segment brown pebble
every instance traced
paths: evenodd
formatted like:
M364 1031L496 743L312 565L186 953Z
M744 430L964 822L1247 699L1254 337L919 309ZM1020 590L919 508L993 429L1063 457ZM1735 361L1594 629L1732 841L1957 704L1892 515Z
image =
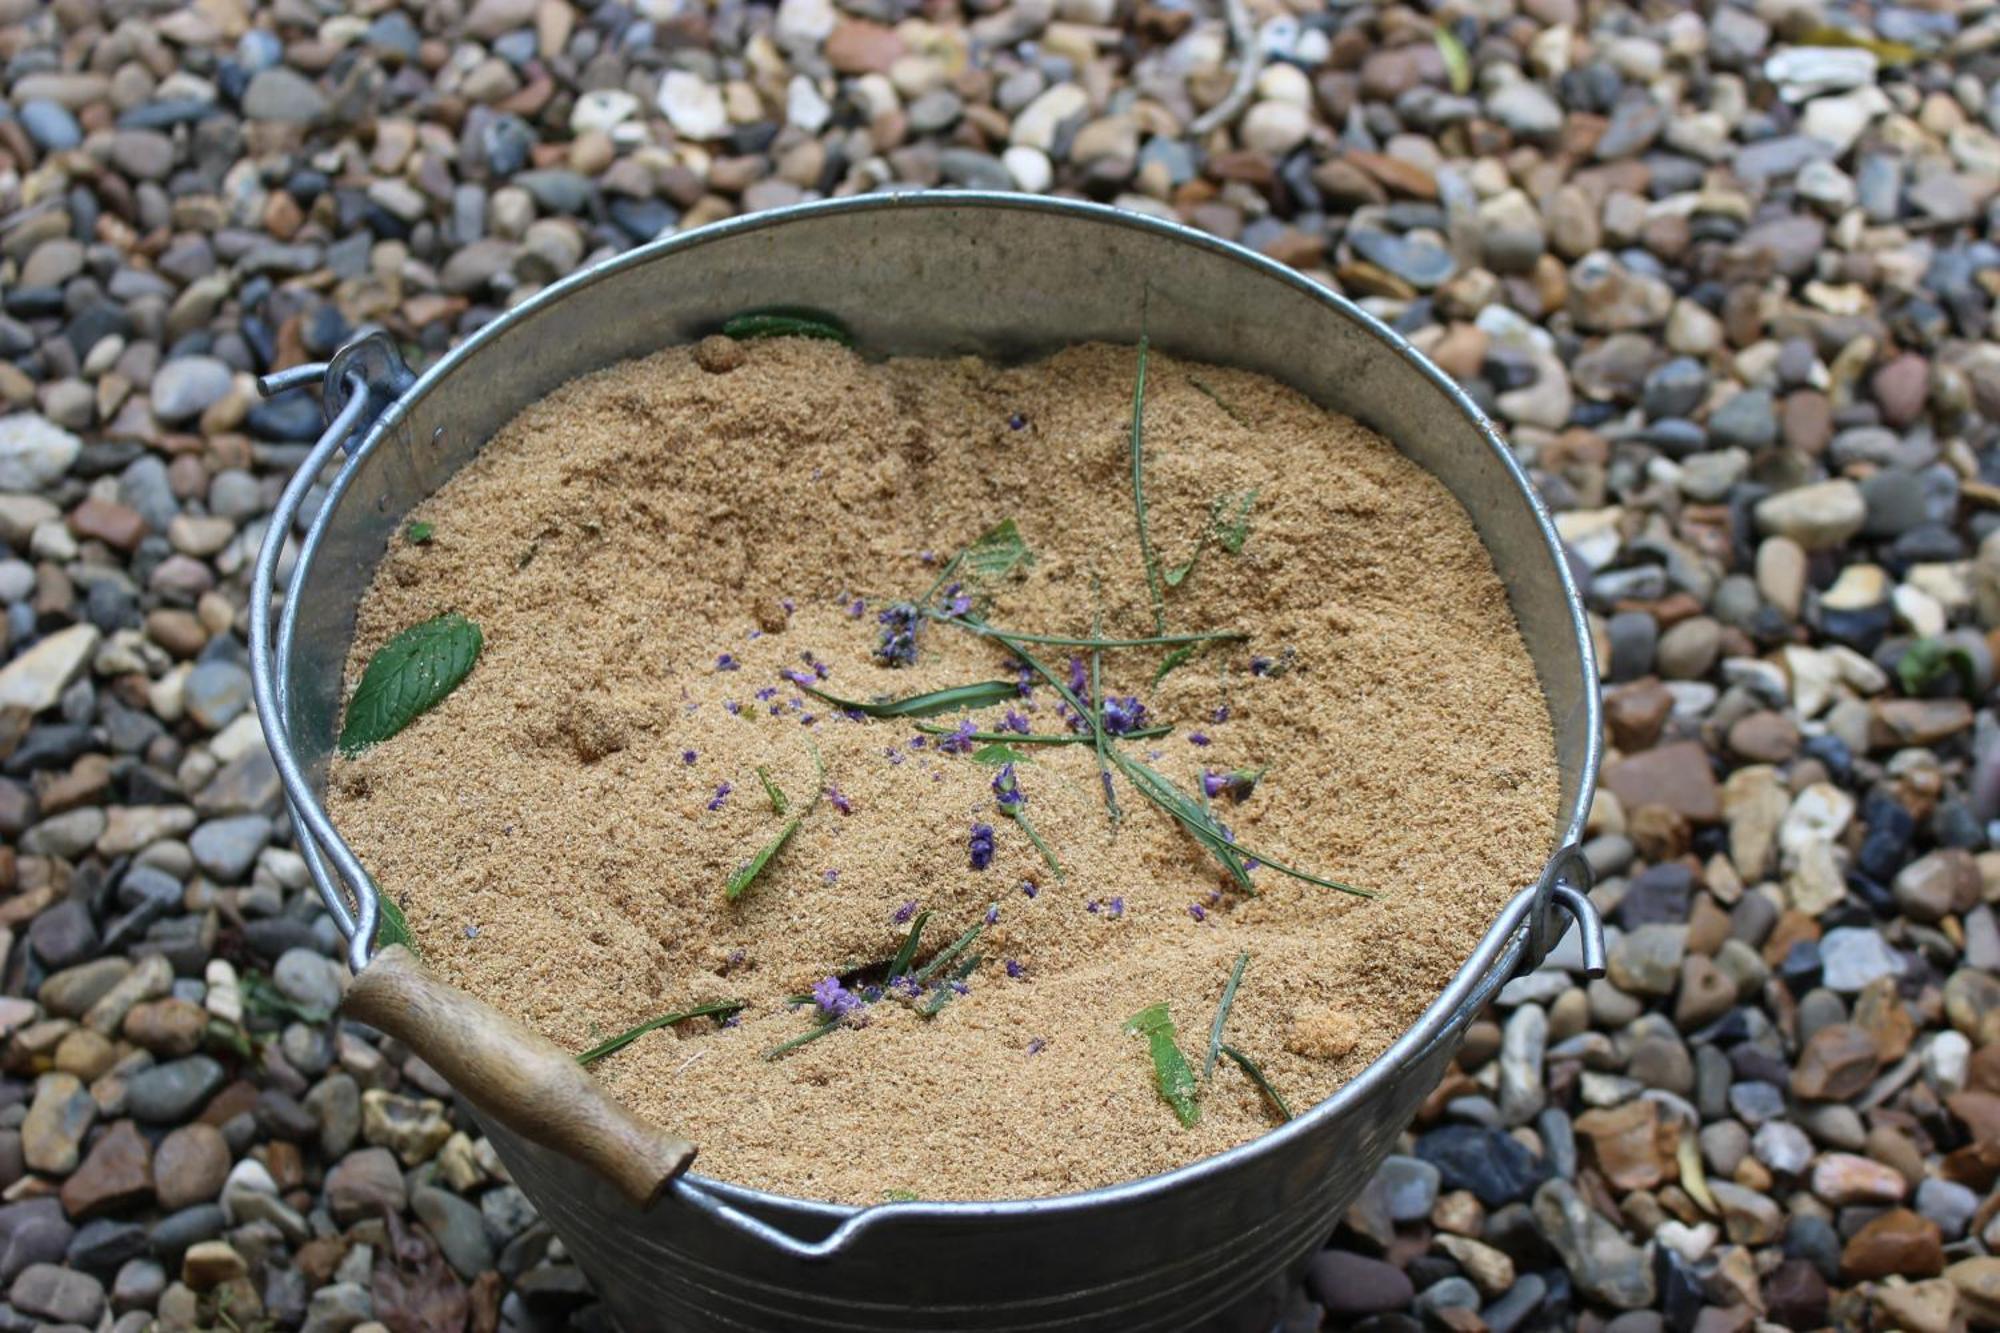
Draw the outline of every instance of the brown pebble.
M1909 1277L1930 1277L1943 1271L1944 1263L1940 1233L1937 1225L1907 1209L1897 1208L1879 1215L1860 1229L1843 1249L1841 1256L1842 1275L1850 1281L1883 1278L1898 1274Z
M1865 1089L1879 1067L1879 1057L1873 1037L1863 1029L1850 1024L1833 1024L1815 1033L1802 1051L1792 1077L1792 1093L1804 1100L1846 1100Z
M741 366L747 357L741 344L733 338L718 334L704 338L695 348L695 359L702 370L714 374L725 374Z

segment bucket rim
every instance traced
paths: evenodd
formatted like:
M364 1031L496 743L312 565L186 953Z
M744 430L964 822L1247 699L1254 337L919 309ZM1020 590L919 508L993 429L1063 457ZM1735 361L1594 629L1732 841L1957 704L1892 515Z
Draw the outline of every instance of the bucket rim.
M832 1224L831 1234L809 1248L825 1255L880 1223L1018 1218L1142 1201L1202 1182L1310 1136L1369 1096L1412 1056L1446 1033L1483 987L1482 1005L1532 952L1539 938L1552 945L1562 932L1543 930L1552 892L1561 881L1584 889L1588 873L1577 853L1596 787L1604 740L1596 654L1582 598L1550 510L1493 424L1461 387L1396 331L1350 299L1274 259L1187 225L1090 201L996 191L944 189L879 193L811 201L723 220L634 247L563 278L491 320L428 366L379 413L340 469L304 536L292 586L302 586L317 558L324 529L330 525L357 470L430 391L507 330L573 294L674 254L827 215L942 209L999 210L1051 214L1154 235L1207 251L1328 307L1384 346L1449 401L1474 429L1529 510L1567 608L1574 668L1582 680L1584 754L1576 792L1560 815L1559 835L1540 876L1510 899L1438 995L1399 1038L1327 1098L1248 1141L1166 1171L1081 1191L1039 1197L995 1200L924 1200L845 1204L788 1195L710 1177L691 1169L676 1182L682 1198L700 1206ZM287 734L271 743L292 748Z

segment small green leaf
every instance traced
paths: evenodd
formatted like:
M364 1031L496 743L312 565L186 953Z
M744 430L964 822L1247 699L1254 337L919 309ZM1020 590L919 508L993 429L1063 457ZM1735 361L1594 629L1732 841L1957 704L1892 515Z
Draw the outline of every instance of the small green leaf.
M285 994L264 974L254 971L245 971L238 984L246 1016L279 1022L293 1020L314 1026L327 1022L331 1017L330 1012L301 1005Z
M405 534L407 540L412 544L424 544L430 541L434 532L434 525L428 522L418 521L411 523L406 527Z
M1033 560L1032 552L1020 534L1014 520L1009 518L991 528L964 550L956 563L967 577L989 582L1001 578Z
M731 1000L706 1003L680 1012L672 1013L649 1020L605 1041L576 1057L578 1064L586 1066L619 1050L649 1032L697 1017L708 1016L727 1017L742 1010L745 1006L744 1002Z
M983 707L1017 698L1019 692L1017 682L996 680L971 684L912 696L900 700L859 702L840 698L801 682L798 688L836 707L879 718L924 718L951 711Z
M919 1201L920 1197L915 1191L904 1189L892 1189L884 1190L884 1198L886 1202L906 1202Z
M799 308L776 307L737 315L724 323L721 331L727 336L742 340L778 337L802 337L833 341L848 346L853 346L853 337L837 320L820 312Z
M1470 91L1472 84L1472 71L1469 56L1464 46L1449 29L1441 25L1434 30L1434 41L1445 65L1453 93L1463 95Z
M349 757L393 736L446 697L471 671L484 643L479 626L456 613L448 613L402 631L373 655L348 706L338 746Z
M1245 970L1250 960L1250 954L1246 951L1239 953L1218 1005L1211 1027L1210 1037L1202 1074L1204 1081L1212 1075L1222 1044L1222 1036L1228 1015Z
M380 907L376 939L377 950L399 943L416 955L417 948L406 918L394 900L377 888Z
M931 914L928 909L917 916L887 971L884 981L892 981L904 974L913 962L923 930Z
M755 771L771 803L775 814L782 816L788 812L789 804L783 792L770 777L765 766L759 765Z
M997 767L1010 763L1029 763L1034 762L1031 757L1011 748L1008 744L996 742L987 744L972 753L970 757L975 763Z
M1238 504L1235 516L1226 526L1221 523L1221 516L1227 509L1229 497L1221 497L1215 502L1214 515L1217 526L1218 541L1229 554L1240 554L1249 534L1249 514L1262 488L1254 488L1242 496Z
M1170 588L1177 588L1193 570L1200 557L1202 545L1198 543L1194 553L1186 563L1166 570L1163 575L1166 585Z
M248 1061L255 1059L255 1050L247 1035L236 1026L216 1019L210 1019L203 1030L203 1041L208 1048L227 1050L241 1060Z
M1157 687L1167 675L1193 658L1203 645L1191 644L1175 650L1164 659L1152 679L1152 685Z
M1233 1046L1224 1043L1220 1048L1221 1053L1236 1063L1272 1104L1285 1122L1293 1118L1293 1114L1286 1102L1266 1077L1260 1067L1248 1056Z
M1154 1081L1160 1096L1169 1104L1184 1127L1191 1127L1198 1123L1200 1116L1196 1081L1192 1071L1176 1042L1175 1030L1167 1005L1162 1003L1150 1006L1136 1014L1124 1027L1125 1032L1143 1035L1147 1039L1154 1071Z
M802 819L795 817L788 821L778 835L763 846L751 860L732 874L726 884L725 895L727 900L734 901L744 893L765 867L783 848L800 826Z
M1948 672L1956 670L1962 686L1969 688L1977 681L1976 668L1970 653L1961 646L1948 646L1938 638L1922 638L1911 644L1896 662L1897 676L1905 694L1915 696L1923 694L1934 683Z

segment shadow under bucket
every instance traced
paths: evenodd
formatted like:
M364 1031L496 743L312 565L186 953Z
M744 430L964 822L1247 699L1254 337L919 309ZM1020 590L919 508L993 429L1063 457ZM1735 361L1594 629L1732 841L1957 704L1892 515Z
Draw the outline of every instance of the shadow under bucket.
M1552 720L1563 793L1553 856L1536 884L1522 886L1445 989L1401 1039L1332 1097L1251 1143L1162 1175L1080 1194L1013 1202L888 1204L862 1209L787 1198L690 1174L663 1177L660 1202L644 1209L594 1171L516 1131L534 1120L481 1102L482 1079L458 1078L512 1174L590 1277L625 1333L654 1329L908 1330L1269 1328L1288 1281L1327 1236L1448 1066L1467 1026L1506 981L1540 963L1566 914L1579 928L1586 969L1601 969L1602 942L1578 845L1594 787L1600 744L1595 664L1581 606L1551 522L1507 448L1458 388L1397 336L1346 300L1247 250L1179 226L1091 204L1012 195L937 193L835 200L736 219L644 247L557 284L480 331L419 378L406 371L384 339L362 339L323 365L272 376L266 391L323 381L330 426L275 512L252 592L252 654L259 709L309 868L361 971L369 961L380 908L372 883L319 804L337 727L356 608L388 543L414 506L439 488L519 411L572 378L704 336L743 309L797 304L837 313L866 355L968 355L1013 362L1088 340L1134 343L1143 329L1163 352L1264 373L1376 430L1444 483L1468 512L1507 589ZM270 596L286 541L316 476L347 453L299 547L273 643ZM609 1103L589 1085L571 1101Z

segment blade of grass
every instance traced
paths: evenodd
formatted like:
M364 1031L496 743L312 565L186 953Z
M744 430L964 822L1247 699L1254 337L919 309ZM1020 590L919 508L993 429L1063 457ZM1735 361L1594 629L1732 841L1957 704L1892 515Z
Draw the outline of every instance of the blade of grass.
M973 943L985 929L985 923L983 919L965 932L913 975L913 980L920 985L926 983Z
M1058 880L1062 880L1066 877L1062 867L1052 850L1023 812L1018 807L1002 806L1002 811L1016 822L1038 850Z
M1171 672L1191 660L1200 649L1200 645L1189 644L1168 654L1154 674L1151 684L1155 687Z
M1018 684L1013 681L986 681L910 696L901 700L861 702L844 699L797 681L799 688L833 706L879 718L922 718L946 712L983 707L1018 698Z
M1250 636L1243 631L1223 630L1162 634L1130 638L1041 634L1021 632L999 628L933 611L929 617L943 623L955 624L987 637L1045 645L1087 648L1118 649L1196 644L1223 641L1246 641Z
M1107 811L1114 826L1122 822L1122 813L1115 796L1114 786L1107 763L1107 745L1105 732L1095 711L1102 707L1101 667L1102 651L1099 647L1091 650L1090 676L1091 710L1090 722L1095 755ZM1101 628L1101 611L1093 611L1093 636L1097 635ZM1095 580L1093 580L1093 599L1095 599Z
M739 868L726 882L725 894L727 901L734 901L740 897L774 857L783 849L802 823L802 817L794 817L788 821L778 835L762 847L751 860Z
M1002 731L974 731L966 734L966 738L975 741L1007 744L1048 745L1093 744L1095 737L1090 733L1018 733ZM1133 740L1153 738L1171 734L1176 729L1172 723L1127 732L1124 739ZM957 729L940 725L917 722L916 729L927 734L940 735L958 735ZM976 752L973 758L980 758Z
M1199 377L1190 375L1189 380L1193 387L1211 400L1218 408L1239 425L1246 426L1250 424L1239 412L1228 403L1209 385Z
M619 1050L649 1032L693 1018L705 1016L727 1016L739 1012L746 1007L743 1001L718 1001L697 1006L687 1010L669 1014L650 1020L609 1039L576 1057L578 1064L586 1066Z
M1170 793L1176 800L1171 803L1163 802L1163 807L1207 841L1212 839L1232 856L1256 861L1282 874L1364 898L1377 897L1372 892L1299 869L1240 843L1232 843L1221 837L1220 830L1211 817L1203 816L1198 807L1193 807L1170 782L1138 761L1114 752L1114 761L1127 771L1138 769L1150 775L1164 793ZM1193 818L1186 812L1191 809Z
M931 915L930 910L925 910L916 917L903 943L889 966L885 981L893 980L902 975L909 967L915 956L923 929Z
M1138 345L1138 354L1130 429L1130 454L1133 496L1138 535L1156 631L1162 635L1167 631L1160 573L1150 540L1144 486L1143 414L1149 341L1143 334Z
M1221 1052L1239 1066L1277 1110L1283 1120L1288 1121L1293 1118L1293 1114L1286 1102L1269 1081L1255 1061L1235 1047L1225 1044L1220 1047Z
M1198 1123L1200 1114L1196 1083L1191 1069L1176 1042L1174 1026L1167 1005L1162 1002L1142 1010L1125 1024L1125 1032L1143 1035L1147 1040L1153 1066L1156 1089L1173 1110L1183 1127L1191 1127Z
M933 1017L958 995L954 985L964 981L976 970L983 960L982 956L975 955L953 973L946 983L940 986L918 1011L922 1016Z
M782 817L788 812L789 804L784 794L771 778L765 766L760 765L755 770L771 803L774 813Z
M1242 865L1241 859L1233 849L1233 842L1222 830L1220 822L1215 819L1211 802L1205 782L1198 782L1196 789L1203 817L1216 827L1218 833L1222 835L1222 842L1229 849L1224 854L1226 862L1234 869L1240 867L1245 878L1248 876L1248 867Z
M1246 950L1238 955L1221 997L1212 1023L1202 1075L1204 1082L1212 1075L1222 1044L1222 1036L1227 1018L1238 988L1251 957Z
M779 1056L827 1035L840 1025L838 1018L829 1020L801 1035L773 1047L764 1053L762 1059L773 1060Z

